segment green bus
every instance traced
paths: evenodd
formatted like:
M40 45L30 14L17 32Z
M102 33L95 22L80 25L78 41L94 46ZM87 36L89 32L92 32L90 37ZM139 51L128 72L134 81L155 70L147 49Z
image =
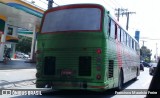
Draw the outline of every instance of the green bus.
M37 36L37 60L36 87L39 88L50 87L55 90L83 90L100 91L104 91L108 89L115 88L122 89L123 84L129 81L129 80L136 79L140 72L140 59L139 46L138 42L127 33L112 17L109 12L102 6L98 4L70 4L72 5L67 5L55 7L46 11L43 16L41 25L40 32Z

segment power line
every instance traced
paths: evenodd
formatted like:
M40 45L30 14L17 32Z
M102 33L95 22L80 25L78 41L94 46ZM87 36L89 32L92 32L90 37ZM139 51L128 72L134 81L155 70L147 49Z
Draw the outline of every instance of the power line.
M41 2L47 5L49 4L43 1L45 0L38 0ZM53 2L55 5L60 6L60 5L54 2Z
M34 6L42 10L46 10L45 9L35 4L35 1L33 0L32 1L22 0L22 1Z
M47 3L41 0L38 0L41 2L47 5L49 5Z
M123 8L123 7L120 3L115 1L116 0L111 0L117 3L119 5L120 5L121 8Z
M117 20L119 21L119 18L122 13L124 13L124 11L128 11L128 9L119 8L114 10L118 12L114 14L117 16Z
M148 41L143 40L139 40L143 42L143 47L144 45L144 43Z
M140 39L152 40L160 40L160 39L157 39L145 37L141 37Z
M119 22L119 18L121 14L122 16L125 15L126 15L127 19L126 28L127 31L129 27L129 15L132 14L136 14L136 12L129 12L128 9L123 9L117 8L119 9L115 9L119 12L114 14L117 15L117 19Z
M110 5L104 0L103 1L106 5L107 3L107 7L108 6L112 9L114 10L116 8L114 8Z
M58 5L58 4L54 2L55 5L59 6L61 5Z
M125 8L121 5L123 4L121 4L115 0L110 0L116 7L117 8L123 9Z
M112 2L113 6L114 4L116 8L117 6L117 4L112 1L114 0L110 0L110 2ZM119 5L118 4L118 6L119 6Z

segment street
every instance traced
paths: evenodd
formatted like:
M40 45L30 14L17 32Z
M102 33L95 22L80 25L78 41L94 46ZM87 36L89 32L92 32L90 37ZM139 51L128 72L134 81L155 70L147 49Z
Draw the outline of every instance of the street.
M4 69L0 71L0 88L3 89L36 89L35 86L35 77L36 69L34 68L28 68L24 69L8 69L6 70ZM39 96L41 95L36 96L32 95L29 96L25 95L1 95L1 97L6 98L10 97L26 98L28 97L33 98L43 97L48 98L74 98L76 97L80 98L84 97L91 98L143 98L146 96L144 95L120 95L122 94L116 95L115 89L111 89L113 90L107 90L107 91L102 93L98 92L82 91L58 91L43 93L43 95ZM131 81L127 83L124 85L124 89L123 91L131 90L140 89L146 89L146 92L150 84L152 78L153 77L149 75L149 68L145 68L144 71L142 71L141 70L140 75L136 81Z
M24 85L25 88L32 84L32 86L35 82L35 72L36 74L35 64L31 63L25 63L25 60L23 59L13 59L6 64L0 63L0 89L7 88L7 89L16 88L20 88L21 86L21 89Z
M36 70L34 69L13 69L11 70L1 70L0 73L0 88L18 88L24 86L26 86L27 88L28 84L32 85L35 80L35 74Z

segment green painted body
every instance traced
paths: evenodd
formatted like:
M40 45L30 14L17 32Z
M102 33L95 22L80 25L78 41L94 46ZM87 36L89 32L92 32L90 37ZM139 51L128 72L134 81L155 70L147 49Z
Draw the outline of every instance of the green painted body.
M38 34L38 45L37 45L39 53L37 55L37 73L36 75L37 79L36 86L39 87L44 87L44 85L48 85L54 87L52 88L58 90L67 89L84 89L98 91L105 91L103 90L114 88L118 86L119 72L123 71L124 82L126 82L136 77L137 73L137 67L139 70L139 56L138 56L136 51L133 50L114 39L109 37L106 28L108 24L108 17L107 19L108 14L106 10L104 10L104 14L101 24L102 22L102 30L99 32L68 32L70 33L63 32L52 34L41 34L43 33ZM79 75L79 70L83 71L79 67L80 58L79 60L80 57L90 57L91 59L91 63L90 70L85 67L84 66L84 71L90 71L90 75ZM56 58L55 63L55 71L54 75L45 75L45 70L44 68L46 64L45 57L54 57ZM109 69L109 60L114 62L112 65L113 69ZM97 53L97 49L101 49L101 53L99 54ZM62 70L69 70L68 72L64 73L63 74ZM99 75L102 77L99 79L97 79L97 75ZM111 77L108 75L112 73ZM113 71L113 74L112 72L108 71ZM52 66L52 64L49 65ZM83 72L86 73L88 72Z

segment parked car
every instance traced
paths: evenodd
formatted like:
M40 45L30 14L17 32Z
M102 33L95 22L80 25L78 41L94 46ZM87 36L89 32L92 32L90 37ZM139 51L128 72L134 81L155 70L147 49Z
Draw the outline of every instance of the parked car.
M157 63L150 63L149 73L150 75L154 75L157 67Z
M21 58L28 59L29 57L30 56L24 53L17 53L16 56L17 58Z
M150 64L146 62L142 61L141 63L145 66L143 67L150 67Z
M144 71L144 67L143 63L140 63L140 70Z

